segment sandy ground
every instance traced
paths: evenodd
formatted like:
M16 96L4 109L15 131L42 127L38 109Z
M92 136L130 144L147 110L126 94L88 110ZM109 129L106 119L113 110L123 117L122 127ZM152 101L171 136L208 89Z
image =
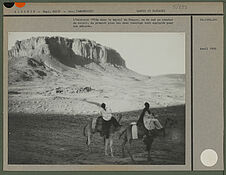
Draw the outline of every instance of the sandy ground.
M58 75L61 77L50 76L45 79L41 80L26 81L9 84L8 97L8 109L10 113L14 113L47 114L64 114L68 115L75 114L94 114L100 111L99 105L104 102L111 108L113 112L119 112L136 110L141 109L146 101L150 102L151 107L163 107L182 104L185 104L185 83L182 75L160 76L149 78L129 75L124 72L121 76L119 73L115 75L107 74L103 76L99 75L95 77L91 73L85 76L85 78L76 78L71 72L70 76ZM58 88L60 92L56 92Z
M82 133L82 129L87 122L94 115L66 115L43 114L9 113L9 128L8 132L9 140L9 153L9 164L89 164L133 164L128 155L123 159L120 146L121 142L116 135L114 141L114 158L104 156L104 150L103 139L97 134L94 136L92 146L92 152L89 152L86 145L86 139ZM136 161L136 164L151 164L155 165L178 164L185 164L185 142L184 138L185 130L185 105L180 105L178 106L159 108L153 108L152 111L156 113L163 124L167 117L177 121L177 126L173 128L169 125L166 129L166 137L157 137L154 142L151 153L152 160L148 162L144 144L139 140L134 140L132 146L131 151ZM121 122L123 125L127 125L131 122L136 120L141 111L132 111L128 112L119 113L123 116Z
M143 107L144 102L148 101L152 107L163 107L182 104L185 103L185 74L173 74L157 76L152 76L142 75L123 67L118 67L108 64L99 65L91 63L83 67L77 66L74 68L69 67L58 62L54 69L36 65L36 66L28 64L30 59L26 57L21 57L19 58L13 58L9 60L8 93L8 112L13 113L48 114L63 114L67 115L76 114L94 114L99 112L99 105L104 102L111 108L113 112L119 112L137 110Z

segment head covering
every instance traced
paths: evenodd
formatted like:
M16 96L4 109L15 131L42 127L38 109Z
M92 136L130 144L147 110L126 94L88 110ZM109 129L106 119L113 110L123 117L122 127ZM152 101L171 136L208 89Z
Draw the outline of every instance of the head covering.
M146 103L144 104L146 109L149 109L150 106L148 102L144 102Z
M106 109L106 104L104 103L102 103L101 106L105 111Z

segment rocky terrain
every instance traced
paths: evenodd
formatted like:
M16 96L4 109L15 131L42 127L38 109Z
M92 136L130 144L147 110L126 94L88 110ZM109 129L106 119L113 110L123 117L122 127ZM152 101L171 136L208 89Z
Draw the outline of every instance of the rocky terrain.
M87 39L71 39L60 37L35 37L25 40L16 42L14 47L8 51L8 102L9 112L16 113L20 112L27 113L54 114L89 114L98 113L100 103L104 102L111 108L113 112L118 112L136 110L142 108L145 101L149 101L152 107L161 107L184 104L185 102L185 76L181 74L154 76L148 76L139 74L126 67L126 62L116 50Z

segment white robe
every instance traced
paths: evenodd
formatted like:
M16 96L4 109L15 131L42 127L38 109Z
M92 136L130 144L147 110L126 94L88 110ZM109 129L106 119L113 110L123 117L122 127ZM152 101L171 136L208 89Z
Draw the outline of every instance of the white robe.
M105 121L107 121L111 120L112 116L112 114L110 110L110 109L103 110L105 109L101 108L100 113L100 114Z
M146 112L143 119L144 125L146 129L151 130L155 129L159 129L163 128L161 124L158 119L154 118L155 117L151 114L148 114L148 112Z

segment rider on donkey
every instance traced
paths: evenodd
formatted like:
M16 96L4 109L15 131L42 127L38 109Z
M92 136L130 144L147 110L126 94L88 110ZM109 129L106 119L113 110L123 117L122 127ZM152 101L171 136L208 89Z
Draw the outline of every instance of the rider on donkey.
M151 113L149 107L150 109L150 107L149 103L145 102L145 107L142 112L137 122L137 125L140 130L144 130L143 131L147 137L150 133L151 132L155 130L155 129L163 131L163 135L165 135L165 130L162 126L158 119L157 120L154 116L154 113ZM156 126L153 127L148 129L154 129L152 131L148 130L147 125L145 125L145 118L148 121L153 122L149 124L153 124L152 123Z
M106 104L104 103L101 104L100 114L103 120L102 121L102 127L101 136L106 136L104 137L109 138L110 130L112 125L114 126L115 130L118 130L121 126L118 122L112 115L112 114L109 109L106 108Z

